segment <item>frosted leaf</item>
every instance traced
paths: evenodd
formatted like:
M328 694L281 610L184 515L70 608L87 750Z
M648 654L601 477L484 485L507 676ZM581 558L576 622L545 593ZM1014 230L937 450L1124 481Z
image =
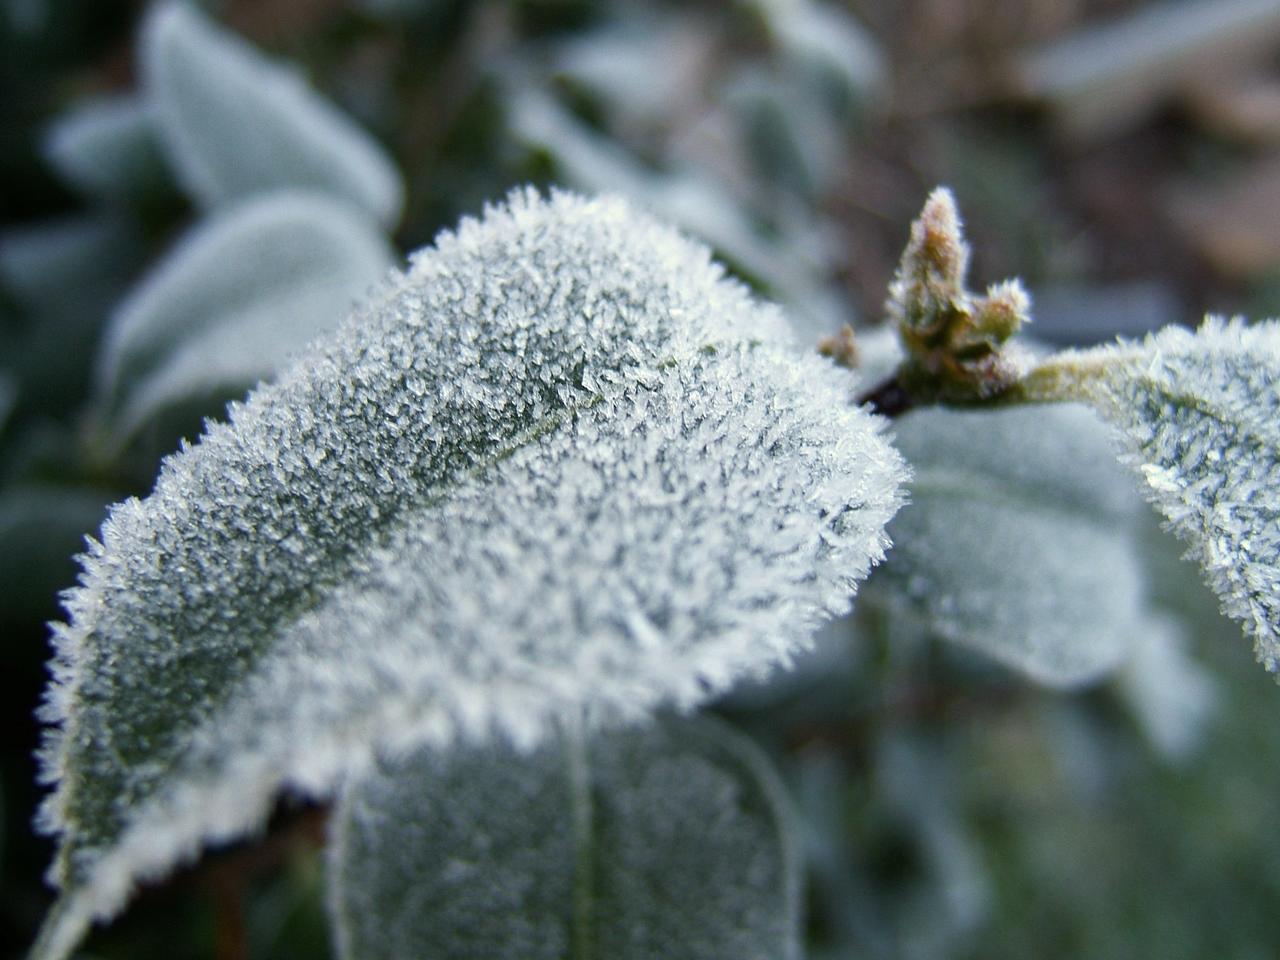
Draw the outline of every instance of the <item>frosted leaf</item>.
M912 466L911 504L891 523L894 553L868 586L868 595L900 617L916 617L935 634L977 649L1051 686L1073 686L1097 679L1126 657L1133 632L1143 629L1144 583L1136 532L1142 505L1116 463L1107 430L1087 408L1064 406L972 412L924 408L896 421L897 445Z
M1152 745L1169 761L1179 763L1189 760L1203 741L1207 725L1219 706L1218 692L1212 674L1186 652L1187 638L1181 622L1171 617L1152 618L1151 626L1135 636L1131 658L1118 673L1119 690Z
M312 189L349 200L386 225L397 220L403 201L403 188L395 168L377 143L308 87L296 70L268 59L234 35L212 24L189 3L156 3L143 26L140 52L143 90L159 124L160 136L181 181L203 205L212 207L251 194L285 188Z
M1225 614L1241 622L1254 641L1257 658L1272 672L1280 667L1280 322L1270 321L1252 326L1210 318L1197 332L1171 327L1142 341L1070 355L1095 373L1081 385L1102 416L1121 430L1128 448L1127 460L1146 484L1148 497L1164 516L1170 529L1189 546L1187 556L1199 563Z
M218 389L243 390L272 374L319 333L332 329L390 268L393 256L386 240L359 211L321 195L285 192L244 201L200 223L139 285L113 316L105 338L99 368L100 393L113 412L114 432L123 439L160 409L188 397L206 395Z
M740 268L767 284L773 293L803 314L799 318L815 331L833 329L846 319L847 309L817 279L829 266L803 257L806 244L772 242L759 234L753 221L719 182L689 168L665 173L649 170L616 144L590 130L556 102L551 96L526 84L513 84L508 93L508 110L515 137L530 145L546 149L554 159L558 170L573 186L584 190L619 192L654 214L683 227L711 245Z
M63 836L54 875L65 894L37 956L64 957L91 918L116 912L137 879L160 874L208 840L236 836L261 821L281 787L322 795L374 750L481 737L496 729L529 746L562 714L589 706L603 721L632 719L665 703L688 709L747 674L762 672L806 643L816 622L847 609L854 586L882 556L904 469L872 416L848 405L848 374L793 344L780 314L725 278L706 250L616 201L519 194L414 257L410 269L272 384L261 388L195 446L167 460L151 497L115 507L68 603L69 624L56 632L60 654L46 715L64 727L46 754L46 777L61 781L43 821Z
M146 104L135 95L93 100L79 105L56 119L45 135L43 146L49 162L67 182L88 196L109 201L134 200L163 185L167 174L150 113Z
M813 0L755 0L752 4L764 18L775 40L783 51L801 65L815 65L834 74L849 93L865 94L883 84L886 73L885 57L872 36L850 13L838 4Z
M747 740L703 720L664 723L647 729L615 731L580 742L553 741L529 755L498 745L440 755L426 750L379 764L345 789L331 846L330 900L339 956L346 960L504 958L534 960L590 955L620 960L661 957L671 960L783 960L798 957L798 877L780 790L765 760Z

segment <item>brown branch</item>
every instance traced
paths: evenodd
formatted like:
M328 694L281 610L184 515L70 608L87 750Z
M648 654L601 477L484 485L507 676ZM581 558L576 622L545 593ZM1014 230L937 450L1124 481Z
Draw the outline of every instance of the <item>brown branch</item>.
M912 397L902 386L896 375L890 377L859 397L856 403L860 406L869 406L873 412L892 418L906 413L916 405Z

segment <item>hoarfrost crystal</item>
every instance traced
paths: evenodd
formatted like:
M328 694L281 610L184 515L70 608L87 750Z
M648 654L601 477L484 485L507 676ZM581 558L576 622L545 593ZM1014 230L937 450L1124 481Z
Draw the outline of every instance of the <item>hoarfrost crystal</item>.
M263 820L276 793L286 786L321 796L380 750L503 736L530 747L565 713L587 709L601 721L633 719L664 703L687 708L745 675L788 659L820 619L847 609L854 586L882 556L906 468L881 435L881 421L849 405L849 374L792 344L782 317L726 278L704 249L614 200L521 193L415 256L411 269L192 447L168 459L149 499L117 505L85 560L81 586L69 595L46 717L62 725L45 754L45 775L59 783L43 818L62 838L53 875L64 891L37 947L38 957L66 957L91 920L117 911L138 879L161 874L208 840L237 836Z
M1189 545L1188 556L1200 564L1225 613L1241 622L1254 641L1257 657L1271 672L1280 669L1280 323L1269 321L1253 325L1211 318L1196 332L1172 327L1137 344L1125 344L1080 354L1058 365L1070 371L1072 359L1091 374L1081 387L1103 416L1121 429L1129 447L1128 459L1146 483L1149 497L1165 517L1170 529Z

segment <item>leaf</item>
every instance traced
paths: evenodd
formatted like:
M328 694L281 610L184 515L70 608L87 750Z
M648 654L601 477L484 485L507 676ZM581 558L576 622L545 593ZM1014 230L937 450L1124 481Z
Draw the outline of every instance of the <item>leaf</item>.
M1129 452L1125 459L1145 481L1148 497L1164 516L1169 528L1188 545L1187 556L1199 563L1225 614L1241 622L1254 641L1257 658L1271 671L1280 670L1280 390L1280 322L1270 321L1252 326L1211 318L1196 332L1172 327L1143 340L1069 355L1057 365L1078 368L1082 375L1079 390L1123 435Z
M115 313L106 334L99 367L100 392L114 415L114 433L122 441L163 407L222 388L242 391L277 372L288 358L322 332L332 329L390 268L393 256L387 242L360 212L322 195L285 192L244 201L200 223L140 284Z
M1162 756L1173 764L1183 764L1192 759L1205 738L1206 728L1220 706L1220 696L1212 674L1188 654L1186 630L1174 617L1159 617L1154 626L1135 636L1133 654L1119 674L1119 690L1149 741Z
M147 104L135 96L118 96L87 101L58 117L46 132L43 145L46 157L63 179L87 196L106 201L135 201L164 188L168 175Z
M550 744L528 755L503 746L461 750L446 758L427 750L380 764L346 788L337 816L330 861L330 903L339 955L346 960L417 957L531 960L570 957L773 960L798 957L798 869L777 781L764 757L745 739L705 720L685 721Z
M204 206L213 207L253 194L285 188L311 189L351 201L388 226L398 218L403 202L403 188L392 162L369 136L309 88L294 70L268 59L235 36L212 24L189 3L156 3L143 26L140 55L144 93L158 121L160 136L180 180Z
M915 472L910 504L889 527L896 549L868 586L868 597L900 617L915 617L940 637L973 647L1043 683L1063 687L1085 684L1105 674L1127 656L1133 632L1143 629L1144 585L1137 536L1141 505L1123 471L1117 468L1107 429L1084 407L1065 406L974 412L922 409L895 422L898 445Z
M116 506L86 561L82 587L71 595L47 715L64 726L46 755L46 776L61 780L43 822L63 835L54 875L65 891L36 956L64 957L91 918L116 912L136 879L160 874L208 840L237 836L262 820L281 787L322 795L375 749L441 744L498 730L529 746L559 717L588 705L602 721L632 719L665 703L686 709L802 647L818 620L847 609L854 584L881 558L904 469L872 416L848 405L848 374L793 344L780 314L725 278L706 250L614 201L521 193L415 256L411 269L282 375L164 467L150 498Z

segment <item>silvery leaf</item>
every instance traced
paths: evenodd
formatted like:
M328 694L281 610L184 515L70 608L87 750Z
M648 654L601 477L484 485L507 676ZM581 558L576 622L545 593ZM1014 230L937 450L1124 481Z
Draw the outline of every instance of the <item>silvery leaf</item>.
M1134 631L1143 629L1145 601L1137 522L1142 508L1129 479L1116 464L1107 429L1085 407L1061 406L964 413L939 409L921 409L895 422L898 446L914 469L910 503L889 528L896 549L868 586L869 594L900 618L919 618L923 626L941 637L971 646L1051 686L1072 686L1096 680L1125 658Z
M1144 340L1071 355L1060 365L1080 368L1080 390L1123 435L1128 451L1125 459L1142 477L1149 498L1201 568L1227 615L1239 621L1254 641L1257 658L1272 672L1280 667L1280 322L1269 321L1251 326L1210 318L1197 332L1171 327Z
M386 225L399 218L404 190L394 167L379 145L310 88L294 70L267 58L234 35L209 22L193 5L179 2L156 3L143 26L140 55L144 96L157 119L161 140L183 185L205 206L212 207L256 193L291 188L315 190L350 201Z
M358 210L322 195L286 192L251 199L201 221L139 284L112 316L99 362L100 391L112 415L114 434L124 439L159 410L191 396L203 396L220 389L242 391L279 370L286 360L319 334L332 329L391 267L392 253L386 240Z
M44 151L50 163L67 182L88 196L106 201L135 200L163 186L167 175L163 156L156 138L155 126L147 105L137 96L121 96L84 102L57 118L44 135Z
M588 708L603 722L633 719L664 704L686 709L789 657L822 619L847 610L855 585L882 556L905 469L872 416L848 405L849 375L794 343L781 315L726 278L704 249L614 200L522 194L441 238L343 325L163 468L150 498L117 504L85 560L81 587L69 595L46 716L60 725L45 754L45 777L60 784L44 809L43 825L62 836L52 877L64 890L35 955L64 958L92 919L116 913L139 878L159 876L206 841L234 837L261 823L281 788L323 796L376 750L447 744L499 732L527 748L569 712Z
M427 749L379 764L344 790L331 847L330 904L342 960L395 960L410 957L534 960L590 955L623 960L658 957L674 960L781 960L798 957L798 875L780 788L764 757L746 740L715 723L688 720L550 743L527 755L503 745L461 750L444 757Z

